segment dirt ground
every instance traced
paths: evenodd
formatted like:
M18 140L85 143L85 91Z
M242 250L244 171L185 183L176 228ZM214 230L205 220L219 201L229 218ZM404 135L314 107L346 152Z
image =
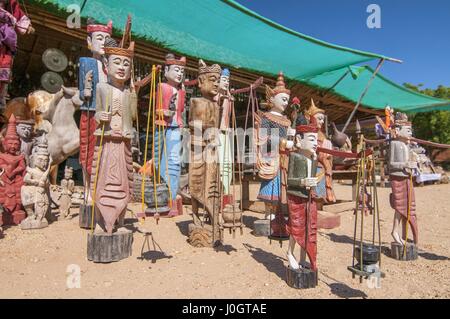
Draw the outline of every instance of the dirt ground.
M261 214L246 212L244 235L237 233L235 238L226 233L224 246L217 250L206 248L193 248L186 242L187 226L190 221L189 206L185 206L185 215L172 219L161 219L158 226L153 219L147 219L142 226L130 213L128 217L129 227L134 229L133 255L128 259L108 264L95 264L86 259L87 231L78 227L78 209L73 209L73 219L53 222L49 227L39 230L23 231L16 227L6 228L0 242L0 298L237 298L450 298L450 266L449 262L450 242L450 185L436 185L416 188L417 212L419 221L420 251L418 260L410 262L397 261L382 255L382 270L386 274L378 288L365 282L360 283L358 278L353 279L347 268L351 263L354 220L351 212L341 213L341 225L338 229L318 231L318 252L319 284L315 289L297 290L288 287L285 281L285 273L287 241L281 248L278 242L253 236L249 227ZM383 252L390 248L393 213L388 201L389 188L379 188ZM81 288L68 288L67 283L69 276L68 265L79 265L81 272ZM351 199L351 186L336 185L337 196L341 199ZM141 256L145 231L152 232L155 243L155 249L150 238L150 252L146 246ZM252 191L257 192L258 185L252 185ZM367 223L366 234L372 226ZM130 205L134 210L138 205Z

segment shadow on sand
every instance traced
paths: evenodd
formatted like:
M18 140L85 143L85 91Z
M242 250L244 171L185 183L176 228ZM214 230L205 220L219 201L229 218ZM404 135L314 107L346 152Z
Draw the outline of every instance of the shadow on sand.
M321 281L327 285L330 289L331 293L335 295L340 298L347 298L345 299L354 298L364 298L364 299L368 297L367 294L360 290L352 288L345 284L319 271L320 275L319 276L319 281ZM334 281L333 283L328 283L321 279L322 276Z
M271 253L255 247L247 243L243 243L243 245L250 253L252 257L259 263L265 266L268 271L273 273L277 275L281 279L284 281L286 278L286 267L285 265L286 259L280 257Z

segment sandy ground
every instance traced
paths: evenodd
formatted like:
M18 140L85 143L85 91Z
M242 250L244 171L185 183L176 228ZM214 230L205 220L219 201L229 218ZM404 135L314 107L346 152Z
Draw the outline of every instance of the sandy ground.
M383 255L381 268L386 274L378 289L366 282L360 283L358 278L353 279L347 268L351 263L352 241L354 222L352 212L341 213L341 227L333 230L320 230L318 237L319 284L315 289L297 290L288 287L285 281L285 273L287 241L281 248L279 242L252 236L250 227L254 219L261 218L261 214L246 212L244 235L237 233L235 238L226 233L224 246L218 250L193 248L186 241L187 226L192 218L187 213L174 219L162 219L158 226L153 219L147 219L143 226L132 215L128 217L129 227L135 229L132 257L119 262L108 264L97 264L87 261L86 254L87 231L78 227L77 209L73 210L73 219L53 222L49 227L41 230L23 231L16 227L4 229L4 237L0 239L0 298L236 298L450 298L449 236L450 232L450 185L436 185L416 189L417 207L420 237L420 258L412 262L400 262ZM382 242L385 251L390 247L393 212L388 203L389 188L379 189L380 195ZM67 283L69 277L68 266L75 264L81 268L81 288L68 288ZM336 185L336 193L340 199L351 199L351 186ZM146 246L141 256L145 231L151 231L155 242L155 249L150 239L150 251ZM366 232L372 227L368 222ZM257 191L258 186L254 185L253 192Z

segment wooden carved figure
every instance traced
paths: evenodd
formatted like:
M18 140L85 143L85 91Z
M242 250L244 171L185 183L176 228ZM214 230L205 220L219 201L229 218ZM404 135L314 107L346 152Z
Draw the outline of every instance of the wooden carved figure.
M418 231L413 181L414 172L418 166L410 146L410 139L412 136L412 126L405 114L397 112L395 117L394 128L394 137L389 146L389 172L392 191L390 195L390 203L395 212L392 234L394 241L392 248L393 258L401 254L400 259L413 259L417 258L417 251L415 247L418 243ZM407 244L408 227L413 236L414 245ZM400 235L399 230L402 226L402 234ZM406 247L406 256L403 254Z
M6 225L13 224L18 225L27 216L23 210L21 198L21 189L23 185L23 178L26 169L25 158L23 154L20 154L20 141L16 131L16 122L14 114L12 114L9 120L5 136L2 142L4 152L0 154L0 205L3 206L2 223Z
M285 86L284 77L282 72L280 72L274 89L266 85L266 97L270 110L261 114L256 120L258 150L256 166L258 169L258 175L262 180L259 192L257 198L261 200L265 203L266 211L266 219L271 219L271 235L275 237L286 237L284 212L287 204L286 191L286 179L288 160L287 152L293 145L293 140L288 141L288 137L295 135L295 129L290 128L291 122L284 113L289 102L290 92Z
M64 173L64 177L61 181L61 187L62 191L59 200L59 205L60 217L64 218L68 218L70 214L70 209L72 201L72 195L74 191L75 185L73 178L72 180L73 174L73 168L66 166Z
M79 73L78 82L79 96L83 103L80 108L81 110L79 137L79 159L82 167L85 190L85 203L80 208L80 215L92 210L91 195L89 187L91 181L92 169L92 164L94 156L94 150L96 139L94 132L97 127L97 122L95 117L96 107L97 84L107 82L107 73L105 63L105 52L104 48L106 39L109 39L112 33L112 21L109 21L107 25L100 24L89 18L87 24L87 30L88 34L87 39L88 48L92 53L92 57L81 57L79 61Z
M232 102L234 98L230 93L229 87L230 81L230 70L225 68L222 71L219 84L219 93L217 98L220 108L220 124L219 128L220 132L220 145L218 150L219 152L220 174L222 185L222 189L223 207L227 204L232 204L233 202L232 196L230 192L230 188L232 179L233 158L232 157L233 153L232 146L233 141L230 129L230 122L233 104Z
M177 197L180 202L182 197L177 195L181 170L181 133L183 126L182 114L184 110L186 92L183 85L184 77L184 71L186 63L186 57L176 59L174 55L170 53L165 57L164 75L166 82L160 84L156 92L157 106L156 124L157 128L155 132L154 154L155 158L154 162L161 178L163 179L169 188L171 199L171 209L169 213L170 217L179 215L183 212L178 211Z
M218 132L220 118L219 107L217 103L216 98L218 91L221 72L221 67L216 64L208 66L201 59L199 62L198 84L202 97L198 98L192 98L190 102L189 125L191 137L191 144L189 168L189 189L192 199L192 206L194 225L191 229L189 242L195 246L212 246L222 243L221 234L219 228L219 212L220 206L219 189L218 185L219 181L218 152L219 141ZM199 210L200 206L204 208L209 219L209 224L207 225L199 218Z
M333 156L325 153L319 153L318 158L318 167L317 171L318 175L318 184L316 188L316 195L326 203L332 203L336 202L336 198L333 189L332 173L333 165ZM311 98L311 104L305 113L307 119L314 117L318 128L318 146L324 148L333 149L331 141L327 139L323 130L325 122L325 111L317 107Z
M94 134L96 138L96 144L94 152L93 168L92 172L96 174L96 178L91 179L91 191L95 198L96 218L98 222L96 228L97 233L106 231L110 236L113 232L115 222L119 221L119 227L123 226L123 220L128 203L131 197L133 176L131 149L131 141L133 134L132 127L136 114L137 105L132 102L131 91L128 85L131 75L131 68L134 51L134 41L128 49L118 47L114 39L108 39L104 49L107 57L108 83L98 83L96 91L96 108L95 117L97 129Z
M46 215L49 210L50 197L49 194L49 181L50 163L51 159L49 155L47 142L44 138L37 146L37 150L32 155L32 160L33 167L27 167L24 179L24 185L21 190L22 203L27 213L27 218L20 223L21 229L35 229L47 227L48 223Z
M318 144L318 126L307 124L297 125L296 147L295 151L291 151L289 157L289 165L287 183L288 187L287 191L289 212L289 219L287 228L289 235L289 244L287 255L289 264L287 281L290 286L297 288L309 288L314 287L317 283L317 264L316 260L317 250L317 210L315 189L318 184L318 179L316 176L318 164L316 152ZM297 243L300 247L300 260L298 261L294 256L294 249ZM306 254L309 258L309 263L306 262Z

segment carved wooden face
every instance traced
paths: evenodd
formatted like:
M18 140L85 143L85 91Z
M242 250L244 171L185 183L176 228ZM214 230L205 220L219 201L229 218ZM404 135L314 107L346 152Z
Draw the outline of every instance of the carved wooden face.
M277 94L273 97L271 97L270 101L272 105L272 109L270 110L275 111L281 113L283 113L288 105L289 99L290 97L291 96L286 93L281 93Z
M20 138L25 139L29 139L31 136L32 132L32 128L33 128L31 124L23 123L18 123L16 127L16 131Z
M303 133L303 136L299 134L296 137L296 144L297 148L298 148L312 154L316 152L318 145L318 134L316 133L309 132L307 133Z
M218 94L219 83L220 79L220 74L216 73L208 73L204 74L201 74L198 79L198 85L200 89L202 96L211 98Z
M16 139L10 139L8 138L3 140L3 147L6 153L13 155L16 155L20 150L20 140Z
M131 76L131 58L118 55L110 55L108 58L108 76L109 76L117 81L121 82L125 82L129 80Z
M91 35L87 37L87 42L91 52L95 55L95 54L100 55L104 55L105 53L104 48L105 40L109 38L110 38L110 36L107 32L97 31L91 34Z
M228 76L222 76L220 77L219 88L224 91L228 91L230 82L230 80Z
M176 65L170 65L165 67L165 77L169 83L179 84L183 81L184 77L185 68L184 66Z
M64 174L64 178L67 179L71 179L73 176L73 171L69 169L65 169Z
M322 128L325 122L325 115L322 113L316 113L314 116L316 120L317 126L320 130Z
M46 170L49 162L49 160L48 156L42 155L34 155L34 162L33 160L35 167L36 167L43 171Z
M409 125L402 125L401 127L397 127L396 130L398 135L407 138L412 137L412 127Z

